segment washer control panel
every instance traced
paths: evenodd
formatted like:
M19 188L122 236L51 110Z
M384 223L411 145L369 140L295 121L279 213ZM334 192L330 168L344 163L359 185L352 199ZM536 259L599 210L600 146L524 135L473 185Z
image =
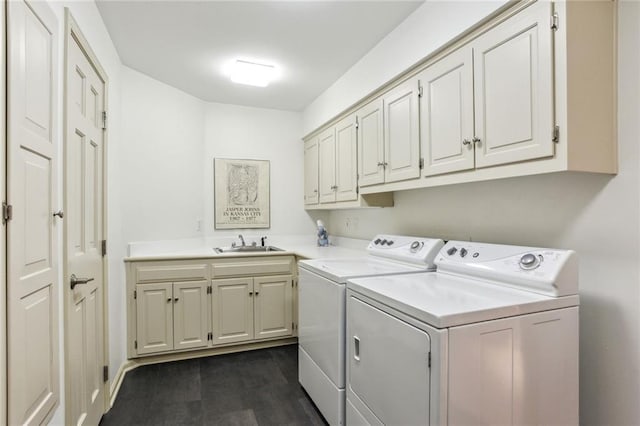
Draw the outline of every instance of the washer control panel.
M445 243L442 240L429 238L380 234L375 236L370 242L367 248L368 252L372 255L389 258L395 260L432 268L434 267L434 259Z
M438 271L453 273L491 281L495 283L556 297L578 293L578 267L576 253L570 250L563 250L491 244L459 241L449 241L435 258Z

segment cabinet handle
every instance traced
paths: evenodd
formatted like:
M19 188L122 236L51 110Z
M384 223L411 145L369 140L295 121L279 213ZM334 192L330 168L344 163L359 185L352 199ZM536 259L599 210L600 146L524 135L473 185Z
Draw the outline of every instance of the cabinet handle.
M465 146L471 145L472 142L468 139L464 139L462 143Z
M249 293L250 298L251 297L253 296L253 292L251 290Z
M257 290L255 293L256 298L258 296L259 294L259 293Z
M179 300L179 298L174 298L174 303L177 303Z
M53 213L53 217L57 217L56 216L60 218L61 219L65 218L64 217L64 212L61 210L58 211Z
M354 342L354 360L358 362L360 361L360 341L359 337L355 336L353 336Z
M313 191L314 193L318 193L318 189L314 189Z
M476 136L474 136L473 141L474 144L478 144L481 143L481 139Z
M167 303L169 303L174 299L171 298L167 298Z
M338 186L336 185L332 185L330 189L335 190L337 190Z

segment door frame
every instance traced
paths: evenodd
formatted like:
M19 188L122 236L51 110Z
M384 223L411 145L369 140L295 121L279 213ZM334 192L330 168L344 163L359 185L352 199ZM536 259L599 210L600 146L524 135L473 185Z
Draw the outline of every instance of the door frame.
M7 246L6 231L6 227L4 224L0 229L0 343L0 388L0 395L4 395L0 398L0 423L6 424L8 422L7 401L8 396L7 389L7 294L6 248ZM0 197L2 201L6 201L6 175L7 171L6 164L6 103L7 99L6 94L6 81L7 77L6 73L7 57L6 43L7 39L6 34L7 27L5 18L6 10L6 1L2 0L0 4L0 128L3 129L0 133Z
M68 86L68 77L67 73L69 48L74 38L86 55L91 64L104 84L103 111L108 111L108 76L74 18L69 8L65 7L64 77L63 82L63 135L67 134L68 104L67 90ZM67 236L67 221L63 221L63 245L62 256L64 313L63 317L64 343L64 371L65 393L65 422L70 412L71 394L69 371L70 360L68 354L68 317L69 299L65 289L65 279L68 275ZM104 365L109 366L109 352L108 291L109 287L108 276L108 257L106 253L102 258L103 282L103 355ZM103 238L106 239L107 233L107 155L108 126L103 132L103 156L102 167L103 173L102 226ZM60 162L63 166L63 176L64 210L67 211L66 182L66 164L67 141L65 136L63 140L63 148ZM109 411L111 398L110 391L110 380L103 381L103 391L105 412Z

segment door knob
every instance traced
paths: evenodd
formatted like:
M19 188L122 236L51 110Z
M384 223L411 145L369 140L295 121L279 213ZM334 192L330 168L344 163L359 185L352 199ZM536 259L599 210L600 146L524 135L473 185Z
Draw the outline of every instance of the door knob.
M70 286L72 290L74 289L76 285L83 284L85 284L94 280L94 278L79 278L74 274L72 274L70 278Z

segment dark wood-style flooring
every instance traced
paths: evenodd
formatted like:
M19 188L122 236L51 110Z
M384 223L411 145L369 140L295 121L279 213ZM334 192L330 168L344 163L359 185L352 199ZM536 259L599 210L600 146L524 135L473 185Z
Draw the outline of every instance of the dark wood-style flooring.
M297 345L278 347L139 367L127 373L114 405L102 419L100 426L154 425L327 425L324 420L298 382Z

